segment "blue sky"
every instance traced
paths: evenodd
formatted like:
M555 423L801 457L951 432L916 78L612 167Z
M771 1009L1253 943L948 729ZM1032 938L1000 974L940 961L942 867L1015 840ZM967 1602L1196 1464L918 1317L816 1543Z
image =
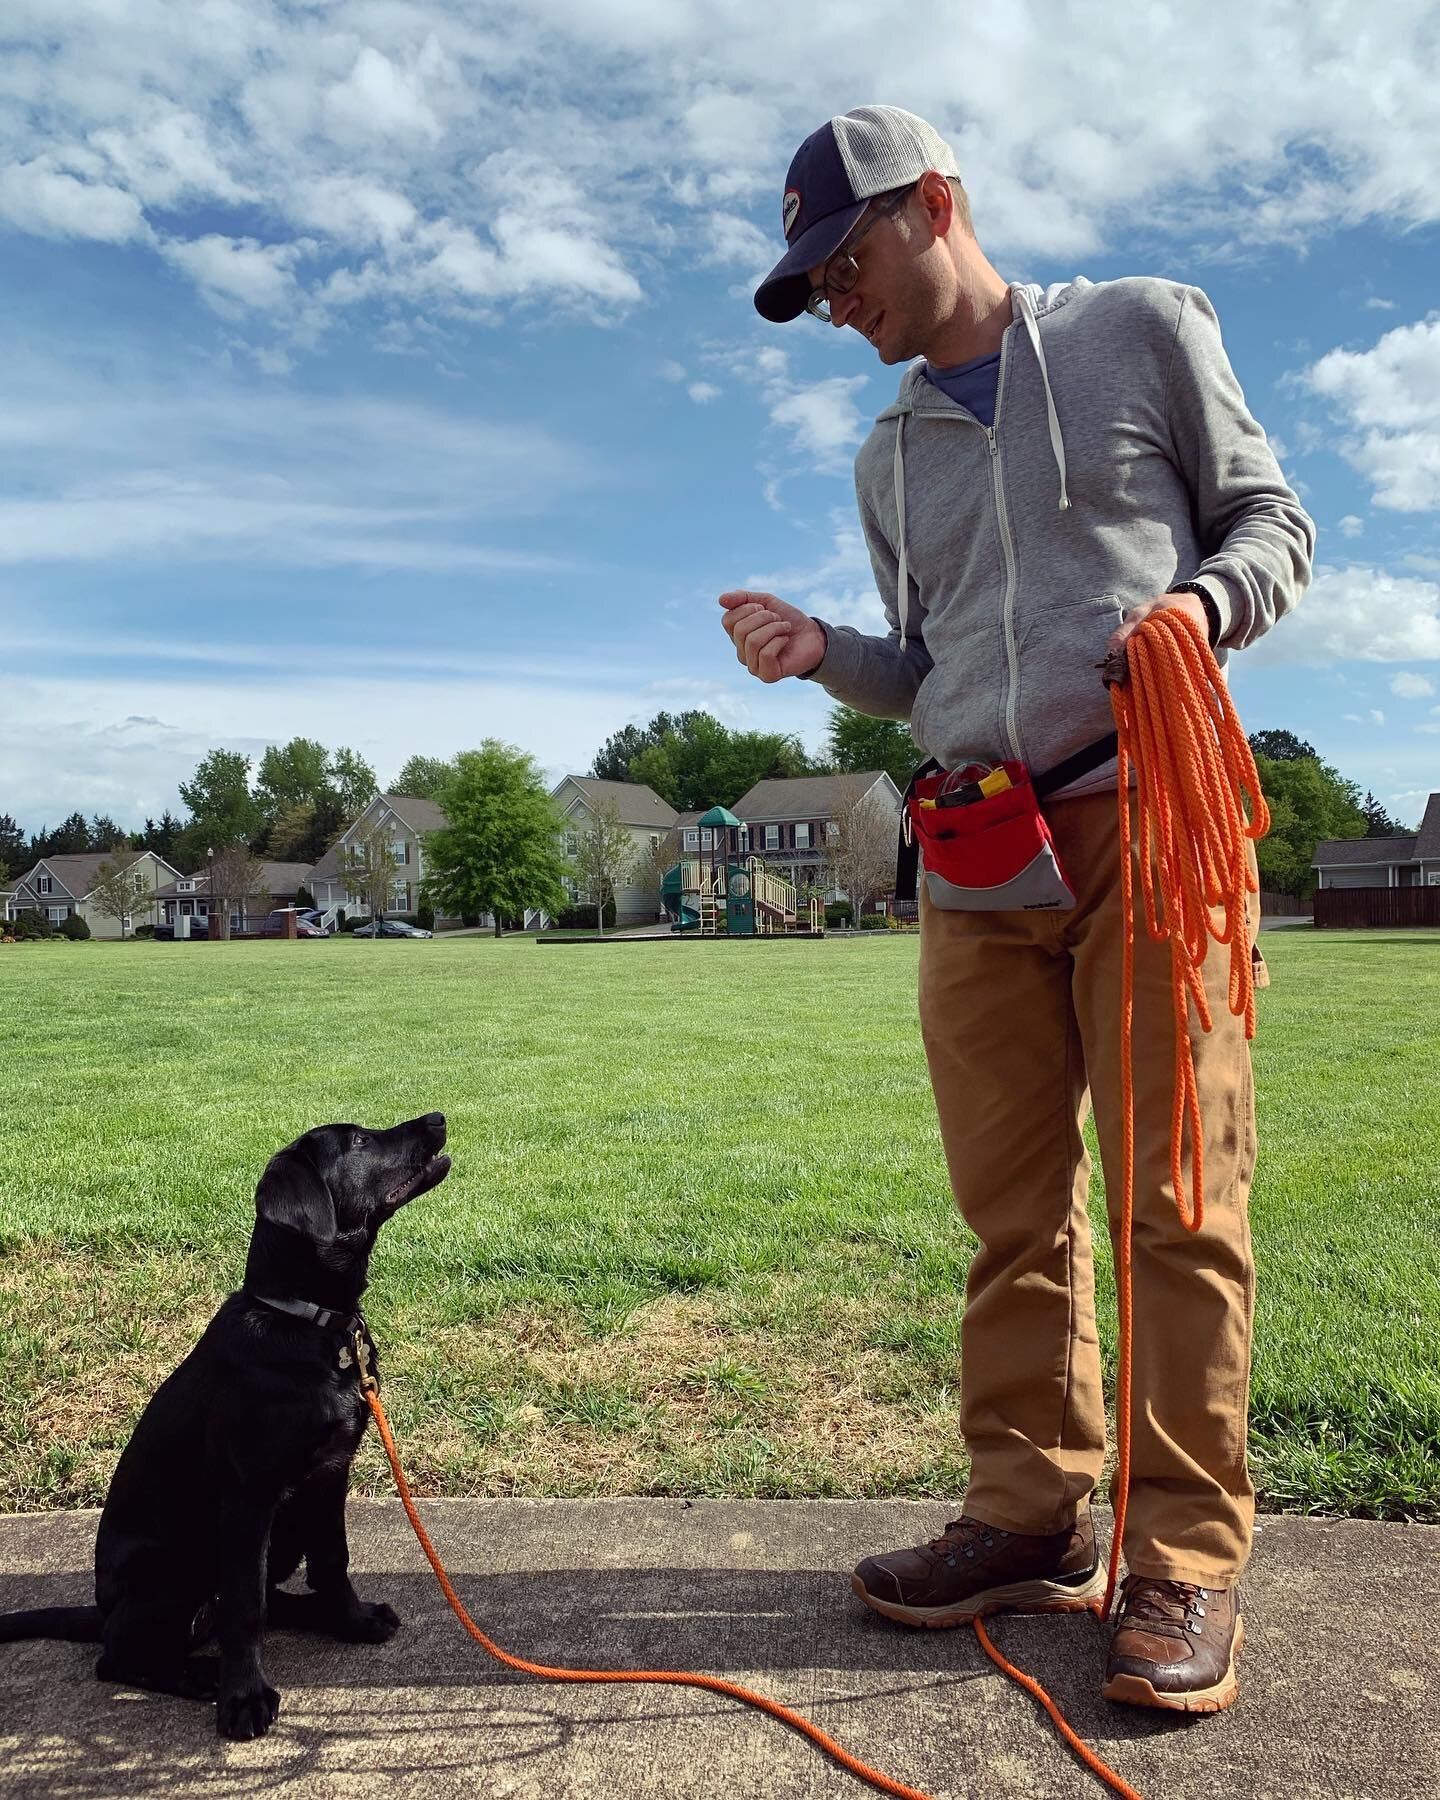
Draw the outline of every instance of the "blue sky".
M584 769L608 733L665 707L706 706L730 724L790 729L817 747L830 702L804 683L765 688L745 678L715 620L722 588L762 585L833 621L881 626L852 506L851 457L898 380L854 333L759 321L748 295L780 250L780 189L795 143L834 112L880 100L929 116L957 148L981 243L1005 276L1043 281L1162 273L1210 292L1246 395L1321 529L1316 580L1301 609L1231 667L1246 728L1288 726L1411 823L1440 781L1440 119L1440 29L1432 6L1061 4L763 7L749 0L535 0L507 10L440 0L6 0L0 30L0 803L31 831L77 808L134 823L179 804L175 786L216 743L252 752L298 733L359 748L387 783L410 753L447 755L492 734L526 747L553 776Z

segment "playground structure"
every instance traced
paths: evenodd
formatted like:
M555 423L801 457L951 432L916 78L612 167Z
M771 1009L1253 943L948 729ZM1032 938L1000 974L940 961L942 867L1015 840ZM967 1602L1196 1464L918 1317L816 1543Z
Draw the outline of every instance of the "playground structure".
M759 857L749 853L746 826L726 809L717 805L698 819L699 852L683 858L666 873L661 884L661 901L674 920L672 932L702 937L823 936L823 918L818 898L812 896L802 907L795 885L773 873Z

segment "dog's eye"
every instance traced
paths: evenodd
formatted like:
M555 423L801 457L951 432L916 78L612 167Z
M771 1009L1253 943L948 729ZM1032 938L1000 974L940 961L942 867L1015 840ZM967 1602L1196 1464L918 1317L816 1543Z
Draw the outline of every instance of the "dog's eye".
M350 1148L353 1150L358 1150L368 1145L369 1139L365 1133L361 1132L355 1132L352 1136Z

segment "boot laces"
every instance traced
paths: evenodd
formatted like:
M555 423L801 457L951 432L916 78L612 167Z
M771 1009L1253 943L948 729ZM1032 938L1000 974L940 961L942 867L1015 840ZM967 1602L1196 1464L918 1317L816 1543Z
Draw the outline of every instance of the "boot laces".
M1010 1534L966 1515L947 1523L942 1534L926 1546L930 1551L944 1559L959 1555L972 1555L987 1547L986 1541L1006 1537Z
M1129 1575L1124 1583L1122 1608L1117 1630L1141 1629L1153 1634L1184 1637L1189 1635L1187 1620L1192 1610L1209 1592L1196 1584Z

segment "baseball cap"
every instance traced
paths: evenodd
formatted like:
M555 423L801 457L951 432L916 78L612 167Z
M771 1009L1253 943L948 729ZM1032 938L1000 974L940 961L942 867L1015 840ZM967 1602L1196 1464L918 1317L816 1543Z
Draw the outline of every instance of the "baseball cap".
M785 322L800 315L811 290L806 270L829 259L875 195L898 188L932 170L948 177L959 175L953 150L930 124L910 112L891 106L866 106L832 118L800 144L787 174L781 214L788 250L754 294L755 309L771 322Z

